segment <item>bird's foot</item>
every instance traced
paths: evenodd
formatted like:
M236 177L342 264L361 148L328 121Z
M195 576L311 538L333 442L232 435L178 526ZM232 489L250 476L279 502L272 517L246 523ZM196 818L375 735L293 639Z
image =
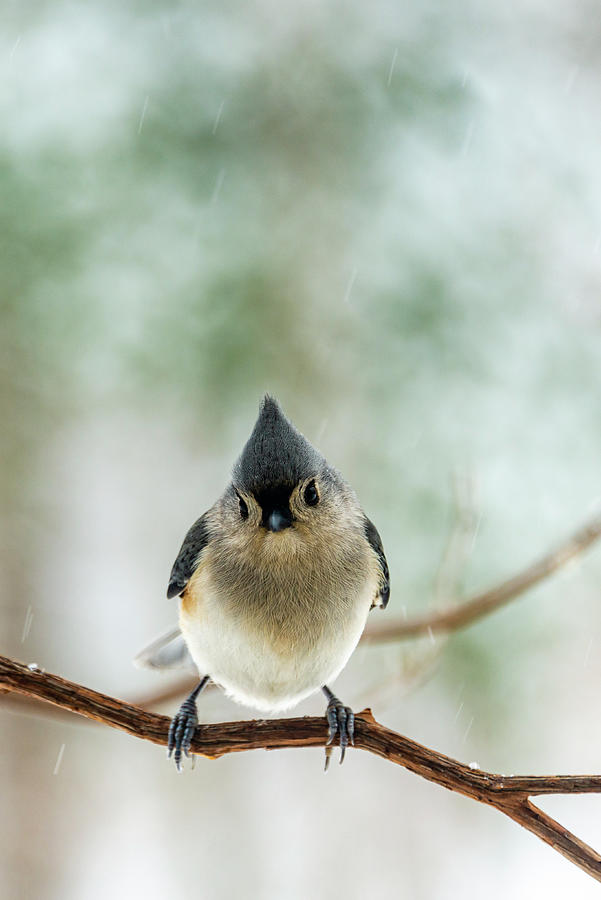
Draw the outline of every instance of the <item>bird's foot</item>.
M337 734L339 735L339 744L341 749L340 758L341 765L345 756L346 748L350 745L354 746L354 714L352 710L344 705L329 689L323 688L329 699L326 711L326 716L329 728L328 739L325 749L325 770L327 772L333 748L333 743Z
M198 695L209 681L209 677L205 676L199 684L181 705L171 722L168 735L168 748L167 755L169 759L173 756L178 773L182 771L182 754L189 758L191 745L198 722L196 703L196 699Z
M173 756L178 773L182 771L182 754L189 758L191 744L198 722L195 700L188 698L180 707L178 711L171 721L168 738L168 759Z

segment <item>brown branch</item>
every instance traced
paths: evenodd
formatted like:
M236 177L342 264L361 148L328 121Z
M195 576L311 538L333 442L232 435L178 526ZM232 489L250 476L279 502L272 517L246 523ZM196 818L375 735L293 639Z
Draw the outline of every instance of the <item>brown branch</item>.
M428 635L437 632L450 632L469 625L515 599L531 588L548 578L569 562L579 556L601 537L601 515L590 520L556 548L510 578L490 589L475 595L459 605L407 619L398 619L387 622L369 622L360 640L370 643L394 641Z
M129 701L134 705L144 709L151 709L162 706L178 699L181 703L181 698L191 692L199 680L198 675L194 674L188 674L166 684L160 689L153 690L139 696ZM205 689L214 687L211 681Z
M378 724L368 709L357 715L355 746L381 757L441 786L492 806L530 831L596 879L601 881L601 856L530 802L531 795L579 793L601 793L601 776L505 776L474 769L417 743ZM77 684L0 656L0 690L27 695L122 730L134 736L162 745L166 745L169 718L145 711ZM304 717L287 719L234 722L200 726L192 744L192 752L211 758L252 749L277 749L297 747L323 747L327 737L327 725L324 717Z

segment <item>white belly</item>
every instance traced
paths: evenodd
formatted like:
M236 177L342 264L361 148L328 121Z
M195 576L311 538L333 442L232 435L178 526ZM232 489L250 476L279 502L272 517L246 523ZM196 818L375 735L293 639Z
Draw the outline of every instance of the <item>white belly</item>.
M336 678L349 659L359 640L375 593L375 579L369 576L349 595L348 588L337 596L320 598L310 606L301 607L290 599L290 613L279 623L262 609L254 612L250 603L232 603L215 591L206 571L197 574L194 587L198 602L183 601L180 613L180 626L193 659L201 675L208 674L237 702L266 711L278 711L288 709ZM286 597L277 608L286 610Z

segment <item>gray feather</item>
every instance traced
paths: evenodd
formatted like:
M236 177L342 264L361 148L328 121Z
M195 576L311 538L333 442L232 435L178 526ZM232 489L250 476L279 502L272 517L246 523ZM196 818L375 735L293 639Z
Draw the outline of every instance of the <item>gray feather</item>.
M284 415L275 399L266 394L261 406L258 418L251 434L233 470L233 484L243 490L253 493L264 489L266 485L284 485L292 487L301 481L319 473L327 467L326 460L292 424Z
M185 588L191 576L197 567L201 553L210 539L207 522L207 512L197 520L187 533L171 571L167 593L167 597L171 598L181 594Z
M389 600L390 590L390 583L389 570L382 543L379 533L373 523L365 516L364 529L368 542L377 555L380 567L381 575L380 587L378 596L379 604L382 609L386 608Z
M177 668L190 667L195 668L194 664L179 628L174 628L154 641L134 657L134 664L143 668Z

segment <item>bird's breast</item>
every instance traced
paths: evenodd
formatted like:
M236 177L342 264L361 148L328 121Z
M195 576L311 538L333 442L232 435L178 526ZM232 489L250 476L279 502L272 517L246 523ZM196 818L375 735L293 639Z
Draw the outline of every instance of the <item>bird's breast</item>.
M329 552L317 557L306 553L283 552L271 555L267 561L259 554L248 560L243 554L228 553L218 546L208 547L183 596L180 617L182 631L198 669L223 685L234 698L263 709L281 709L291 706L336 676L345 664L359 639L376 590L377 574L367 551L358 543L339 553Z

